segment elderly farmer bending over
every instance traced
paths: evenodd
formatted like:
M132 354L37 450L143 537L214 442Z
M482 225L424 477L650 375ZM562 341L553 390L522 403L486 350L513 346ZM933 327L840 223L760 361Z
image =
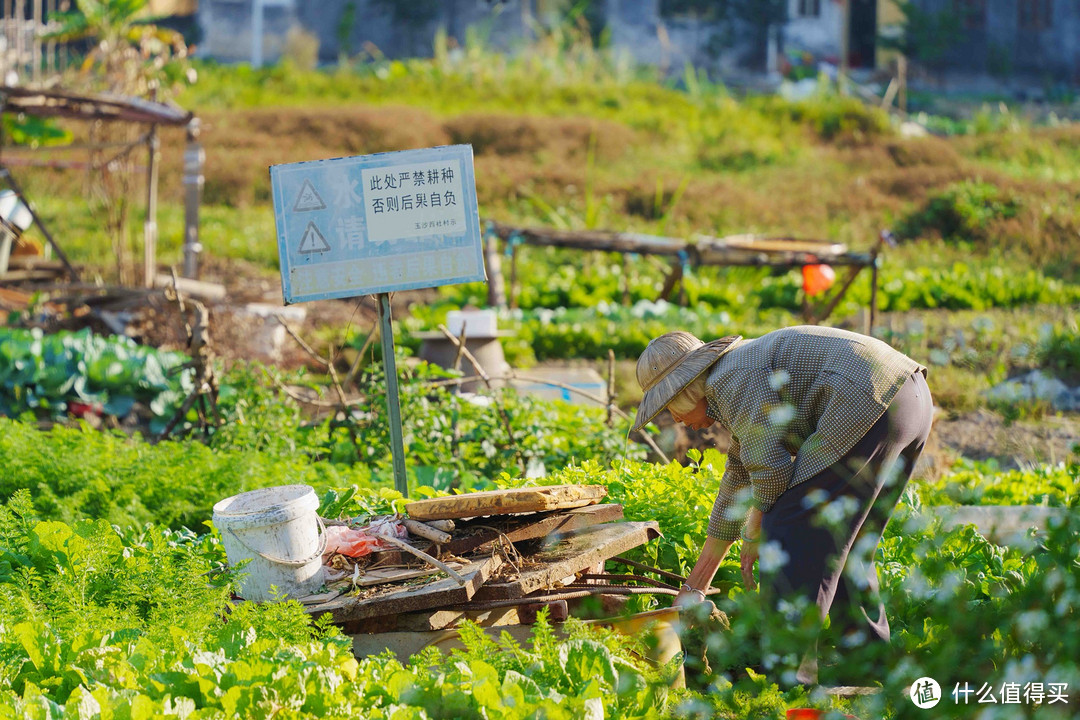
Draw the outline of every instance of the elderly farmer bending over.
M801 596L818 607L822 621L831 609L832 627L840 634L862 631L862 638L889 642L889 625L880 599L872 551L863 557L869 570L864 581L843 576L849 553L875 548L928 437L933 406L925 378L926 368L878 340L850 332L820 327L794 327L775 331L750 341L734 336L703 343L687 332L672 332L652 340L637 362L637 379L645 392L634 429L640 429L666 407L676 421L698 430L718 422L732 434L727 463L700 557L676 601L679 605L703 599L721 561L736 538L742 537L741 569L746 586L751 589L760 536L779 545L786 562L774 572L761 572L763 586L773 598ZM825 527L820 510L839 500L833 507L849 509L839 526ZM802 683L816 682L816 655L809 651L796 678Z

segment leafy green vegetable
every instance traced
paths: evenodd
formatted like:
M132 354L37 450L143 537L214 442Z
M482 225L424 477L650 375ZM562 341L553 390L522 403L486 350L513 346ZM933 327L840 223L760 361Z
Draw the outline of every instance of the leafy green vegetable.
M171 415L172 410L192 388L190 372L181 371L189 359L181 353L163 351L139 345L127 337L105 337L92 334L89 330L44 334L40 329L24 330L0 327L0 415L17 416L29 410L39 410L54 418L62 417L77 403L120 417L128 415L137 400L151 406L159 416Z

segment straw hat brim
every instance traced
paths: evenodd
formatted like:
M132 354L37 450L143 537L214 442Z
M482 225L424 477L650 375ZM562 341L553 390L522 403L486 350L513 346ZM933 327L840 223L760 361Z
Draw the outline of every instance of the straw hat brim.
M686 387L711 367L725 354L731 350L742 340L742 336L730 336L708 342L683 356L657 384L645 392L639 407L635 422L631 432L639 430L651 421Z

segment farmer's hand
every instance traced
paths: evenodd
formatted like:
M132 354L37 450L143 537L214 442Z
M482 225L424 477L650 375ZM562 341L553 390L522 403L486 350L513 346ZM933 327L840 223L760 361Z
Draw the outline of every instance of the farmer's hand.
M744 587L748 590L754 590L758 587L753 576L754 565L758 558L758 543L756 539L752 540L744 539L742 546L740 558L741 572L743 579Z
M752 508L748 515L746 523L741 534L743 540L740 561L744 586L748 591L758 588L753 576L754 563L758 558L759 539L761 531L762 512L756 508Z
M688 590L684 587L675 598L673 606L681 611L697 608L702 605L705 605L710 613L715 610L715 605L711 601L707 599L703 591L696 589Z

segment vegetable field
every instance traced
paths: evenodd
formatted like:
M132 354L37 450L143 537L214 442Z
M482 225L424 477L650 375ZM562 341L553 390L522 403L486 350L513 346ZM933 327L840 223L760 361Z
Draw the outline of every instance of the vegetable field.
M822 643L822 664L872 671L881 692L852 698L792 685L800 653L815 625L810 608L787 605L772 614L741 582L737 543L713 583L728 626L686 616L681 657L660 667L645 660L647 640L541 614L528 641L493 639L469 623L460 630L467 649L445 655L432 648L402 663L390 654L356 658L347 634L290 599L264 605L236 600L242 568L230 567L211 517L214 502L245 490L300 483L315 487L327 517L399 512L405 500L394 488L384 373L359 302L314 302L299 333L314 347L300 361L248 362L244 337L215 336L219 423L182 404L195 383L185 348L45 326L46 295L0 318L0 718L97 720L277 718L672 718L773 719L793 708L818 708L826 718L919 718L907 690L918 678L936 678L945 696L933 718L1075 718L1080 698L1080 420L1045 397L990 398L989 388L1036 369L1072 388L1080 381L1080 126L1062 119L1038 124L1007 104L978 106L965 117L926 117L943 135L908 138L886 113L826 87L805 100L734 93L691 70L669 77L631 68L564 28L516 55L497 54L476 42L420 60L344 59L334 68L305 70L289 59L265 70L197 64L199 80L177 98L205 119L204 276L246 301L280 301L268 164L457 143L473 145L482 218L559 229L605 229L680 237L756 232L828 239L864 251L888 228L899 240L883 254L875 335L929 367L938 436L955 427L988 428L1032 447L965 457L962 444L933 441L901 499L874 559L893 633L890 648ZM697 436L667 443L671 462L629 436L630 422L615 412L497 390L479 399L455 391L461 373L418 361L420 341L454 310L487 306L487 286L469 283L394 298L409 495L568 483L603 484L629 520L657 520L663 535L626 557L685 576L698 557L727 456ZM632 364L652 337L680 328L707 340L736 333L752 337L799 322L806 296L800 273L760 268L694 268L682 280L681 298L658 299L670 266L654 259L521 246L515 307L497 309L506 357L513 367L585 366L611 373L616 404L631 415L640 396ZM27 188L73 259L106 284L117 278L100 202L55 167L25 174ZM180 135L165 131L160 234L163 264L179 263L183 237ZM1005 536L946 522L957 507L1053 509L1044 526ZM871 287L858 279L829 322L861 331ZM669 599L633 596L630 611L655 609ZM337 401L338 376L348 377L349 403ZM766 544L759 563L782 562ZM762 626L777 628L761 652ZM175 432L159 436L179 410Z

